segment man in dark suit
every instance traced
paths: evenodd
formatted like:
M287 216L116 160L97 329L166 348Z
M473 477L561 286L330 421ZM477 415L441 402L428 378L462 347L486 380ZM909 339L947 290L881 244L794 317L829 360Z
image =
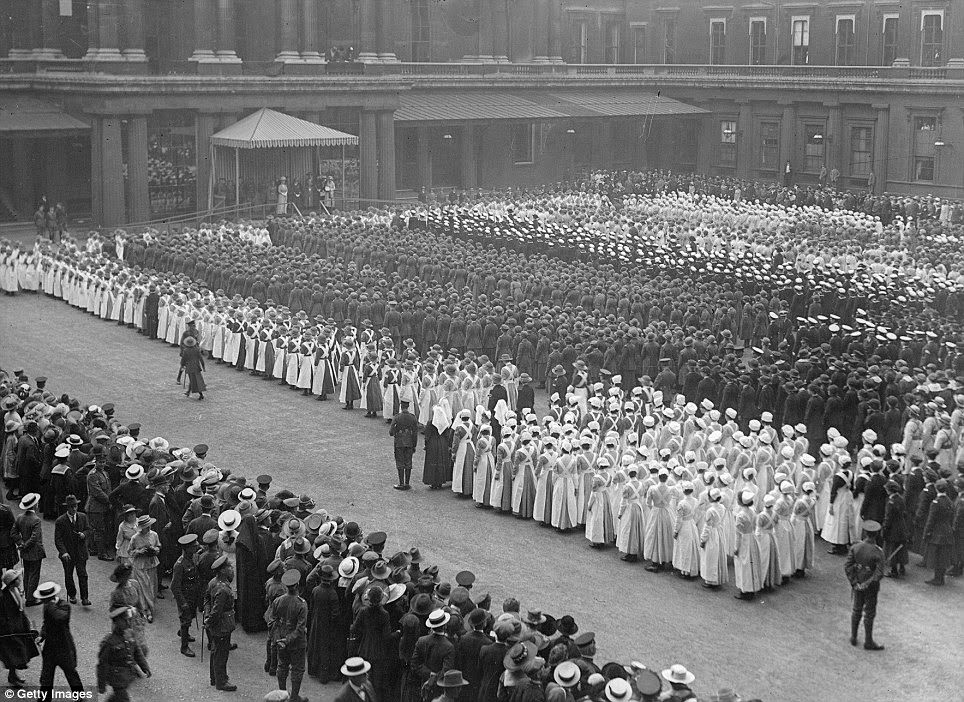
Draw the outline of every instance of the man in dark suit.
M521 623L517 620L497 622L493 629L496 636L496 641L481 648L479 654L479 689L478 702L496 702L498 696L499 684L501 677L505 670L504 659L509 647L508 643L509 639L521 633Z
M24 591L27 596L27 607L39 604L33 595L39 585L42 562L46 555L43 545L43 538L41 520L35 511L40 501L40 495L36 493L28 493L21 499L20 508L25 511L16 519L16 528L19 535L20 551L24 572Z
M926 555L928 564L934 568L934 577L925 583L929 585L940 586L945 585L945 572L950 564L954 543L953 527L954 511L954 506L948 495L948 483L946 479L939 479L935 485L937 493L929 510L923 534L923 540L926 545Z
M444 609L436 609L431 613L426 621L426 627L431 631L417 640L410 664L410 675L419 687L425 683L433 673L438 675L449 669L453 668L454 654L454 644L446 635L446 629L451 617Z
M333 702L379 702L372 684L367 677L372 665L360 657L353 657L347 659L341 668L341 672L347 680L345 684L335 697Z
M409 401L402 400L399 404L400 412L393 418L390 428L389 434L394 437L394 453L399 483L393 486L397 490L409 490L412 467L412 459L418 442L418 423L414 415L409 412Z
M467 700L477 700L481 679L480 654L482 647L491 643L491 639L484 631L488 618L487 612L479 607L468 613L467 622L469 631L459 639L455 646L455 656L453 664L453 668L461 671L468 683L463 689L461 697Z
M864 490L864 499L861 505L860 515L863 520L870 520L884 523L885 509L888 497L885 487L887 481L883 474L883 463L875 460L870 466L871 476Z
M88 587L88 577L86 565L89 556L87 541L91 531L87 516L78 512L78 499L73 495L67 495L63 504L67 511L56 519L54 533L55 543L64 571L64 579L69 602L75 605L77 601L77 587L79 587L82 606L90 606ZM77 575L77 586L73 580L74 571Z
M516 406L515 411L520 417L523 416L526 410L533 410L535 402L535 394L532 385L532 379L527 373L522 373L518 379L519 383Z

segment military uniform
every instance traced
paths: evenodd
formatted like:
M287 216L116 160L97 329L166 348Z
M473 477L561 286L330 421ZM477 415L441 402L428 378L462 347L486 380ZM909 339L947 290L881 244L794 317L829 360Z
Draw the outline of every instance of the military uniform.
M189 652L188 644L192 639L189 633L190 627L195 618L199 603L201 592L200 570L191 555L184 553L177 559L172 570L171 585L171 590L177 605L180 624L179 634L181 641L181 652L193 658L193 652Z
M234 611L235 599L230 583L216 578L209 583L205 595L205 626L212 642L212 652L210 658L210 685L222 690L237 689L229 683L226 667L231 647L231 634L236 627Z
M873 641L873 626L875 617L881 578L883 577L885 560L883 550L871 541L865 540L850 547L845 566L845 571L852 588L853 605L851 623L851 645L857 646L857 635L862 615L864 620L865 638L864 649L877 650L884 648ZM875 522L869 521L863 524L864 532L875 533L880 530L880 525Z
M294 702L301 702L300 690L306 666L307 626L308 605L300 596L289 592L275 599L271 605L268 616L271 635L277 649L277 674L279 689L286 689L288 676L290 670L291 684L290 699ZM296 571L288 571L283 579L287 582L297 583L300 579L300 573Z
M150 676L150 670L142 649L135 641L124 632L116 630L102 640L98 654L97 675L98 692L103 693L108 685L112 687L112 695L106 699L116 702L126 702L130 699L127 689L132 681L138 677L137 666Z

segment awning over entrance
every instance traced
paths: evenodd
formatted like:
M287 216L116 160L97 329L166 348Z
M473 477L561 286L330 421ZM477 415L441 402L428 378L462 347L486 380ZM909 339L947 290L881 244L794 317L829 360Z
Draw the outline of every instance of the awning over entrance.
M405 122L440 122L463 121L572 119L704 114L707 110L653 93L629 90L531 91L520 92L496 91L468 91L463 90L427 93L405 92L400 95L400 106L395 115L395 120Z
M85 123L67 114L56 105L36 98L8 94L0 96L0 136L11 137L38 137L68 135L89 131L90 127Z
M265 148L351 146L358 144L358 137L272 110L263 108L213 135L211 139L213 145L247 149Z

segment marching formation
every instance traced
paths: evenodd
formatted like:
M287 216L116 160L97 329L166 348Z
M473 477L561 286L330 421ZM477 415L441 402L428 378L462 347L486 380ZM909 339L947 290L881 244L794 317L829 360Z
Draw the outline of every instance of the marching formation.
M264 699L306 701L301 691L306 673L323 684L345 681L336 699L403 701L464 699L491 702L521 695L530 700L604 700L657 699L661 692L680 700L693 698L694 675L678 663L658 672L634 662L630 665L596 662L596 634L581 629L573 617L523 609L516 598L507 598L497 612L472 571L462 570L449 580L415 547L390 550L390 535L361 525L315 504L310 496L273 488L270 474L249 478L213 465L209 446L177 447L159 435L145 441L139 423L121 423L112 404L88 405L66 394L54 396L41 376L32 384L22 370L0 373L0 395L7 428L1 453L17 457L3 474L7 499L20 499L17 512L0 502L0 523L14 538L1 548L0 657L12 688L27 684L22 676L43 643L40 689L50 690L58 666L75 692L84 690L69 620L79 592L84 612L90 608L86 562L92 555L114 564L107 613L111 631L99 645L95 676L99 690L122 702L137 678L152 675L151 652L158 643L151 626L163 617L177 617L181 655L194 660L198 654L191 644L207 645L210 686L228 693L239 689L228 675L231 651L254 643L264 647L264 672L276 679L277 688ZM55 546L63 566L63 585L39 581L47 561L42 520L55 521ZM32 628L28 609L42 603L44 625L39 632Z

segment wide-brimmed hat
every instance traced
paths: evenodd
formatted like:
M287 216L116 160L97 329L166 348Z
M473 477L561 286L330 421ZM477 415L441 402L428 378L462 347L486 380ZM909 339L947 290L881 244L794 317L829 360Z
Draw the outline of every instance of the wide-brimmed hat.
M78 500L75 496L71 494L66 496L63 503L63 506L75 506L79 504Z
M148 515L140 515L137 520L137 527L140 529L151 526L158 520Z
M311 544L307 539L301 537L294 540L292 546L295 554L302 555L309 553L312 549Z
M581 678L581 671L575 663L567 660L557 665L553 673L553 679L559 685L566 688L575 687L579 682Z
M47 600L55 598L61 591L61 586L54 582L51 581L40 584L33 594L33 598L39 600Z
M515 643L508 651L503 660L503 664L507 671L517 671L522 669L530 663L535 657L537 653L537 648L532 642L526 641Z
M372 578L379 580L387 579L391 575L391 571L387 564L383 559L376 562L371 571Z
M240 525L242 517L238 511L233 509L228 509L221 513L218 518L218 526L223 531L236 531Z
M450 620L450 614L443 609L434 609L428 617L426 621L426 626L431 629L436 629L445 626Z
M182 341L186 347L192 347L196 345L197 341L193 336L188 336Z
M687 685L695 680L695 676L681 664L673 664L670 668L662 670L661 674L668 682Z
M437 687L448 688L460 687L471 684L464 679L461 671L456 669L449 669L439 678L437 678L435 683Z
M606 683L605 692L606 699L610 702L627 702L632 699L633 692L631 684L623 678L613 678Z
M139 480L143 476L144 470L142 466L138 464L131 464L125 472L125 476L128 480L132 481Z
M13 582L24 574L22 569L13 568L4 570L0 579L0 589L6 589Z
M579 628L573 617L570 615L565 615L559 619L556 624L556 630L561 634L572 637L578 632Z
M362 658L360 657L352 657L347 659L340 669L340 672L347 677L354 677L359 676L368 672L371 670L371 664Z
M37 506L40 501L41 497L38 493L29 493L23 496L19 504L19 508L22 510L32 510Z
M341 561L341 562L338 566L338 572L340 577L347 578L352 578L356 576L360 567L360 563L358 559L352 556L350 556Z
M529 625L534 627L544 623L546 619L545 615L540 611L536 610L530 610L525 614L524 622Z

